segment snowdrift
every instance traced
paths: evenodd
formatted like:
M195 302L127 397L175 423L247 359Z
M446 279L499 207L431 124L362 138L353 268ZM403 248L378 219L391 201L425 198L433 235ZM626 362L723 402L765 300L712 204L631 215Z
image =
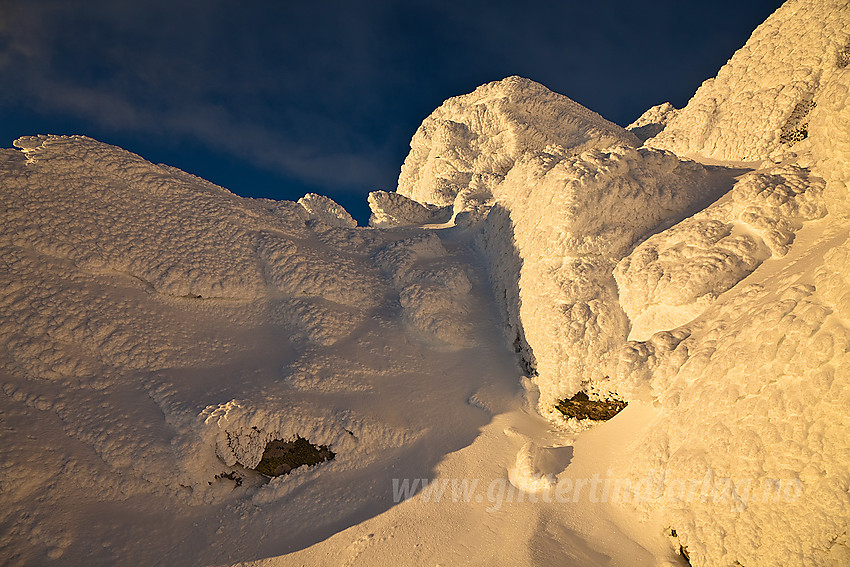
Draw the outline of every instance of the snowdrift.
M471 442L487 414L469 403L470 347L488 353L487 331L467 315L478 308L465 261L446 249L438 236L422 231L355 229L350 215L328 198L309 194L298 203L245 199L188 174L85 137L36 136L16 140L17 150L3 150L0 240L4 269L0 274L0 381L3 425L0 542L5 564L41 564L54 558L65 564L163 563L206 564L252 560L307 546L392 505L390 475L423 475L446 453ZM269 480L253 470L270 440L298 438L333 447L335 460ZM517 380L505 355L495 352L474 366L493 382Z

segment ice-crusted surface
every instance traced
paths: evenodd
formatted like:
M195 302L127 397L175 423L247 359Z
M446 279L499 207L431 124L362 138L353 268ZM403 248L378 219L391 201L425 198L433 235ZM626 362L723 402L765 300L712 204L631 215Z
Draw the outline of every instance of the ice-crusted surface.
M308 193L297 202L307 211L310 218L317 220L331 226L350 228L356 227L357 223L345 209L331 199L327 197L313 193Z
M637 119L625 128L635 134L642 142L659 134L674 117L678 114L679 110L674 107L668 101L650 108L646 111Z
M760 161L782 146L790 146L806 137L808 116L821 87L830 80L831 75L847 65L845 53L850 42L850 5L844 0L789 0L756 29L748 41L713 78L704 82L689 102L659 135L646 142L651 146L670 150L682 155L698 155L723 160Z
M724 198L697 214L666 230L650 237L616 265L614 273L619 292L619 301L631 321L630 339L648 340L655 332L674 328L695 318L722 293L731 288L768 258L786 255L797 231L802 227L804 221L822 218L826 213L823 198L823 180L810 174L807 169L788 165L744 174Z
M627 338L628 322L618 303L617 292L611 273L615 265L637 241L663 223L681 219L687 209L710 200L716 191L702 165L681 160L669 152L635 148L638 138L585 108L526 79L512 77L482 86L469 94L451 98L426 119L415 134L399 180L398 193L420 202L454 206L455 224L481 231L478 241L488 263L497 298L506 320L508 338L541 389L540 409L551 413L555 399L573 395L584 383L596 381L600 360ZM654 113L659 120L674 110L663 106Z
M833 213L846 216L850 210L850 149L850 68L845 68L832 75L831 80L825 84L817 99L818 106L813 110L810 124L811 142L815 171L827 181L825 192L827 204Z
M388 474L424 474L443 453L454 450L477 432L484 412L467 404L471 389L464 380L497 381L506 376L499 351L477 367L485 373L483 379L469 369L467 344L487 350L468 314L476 306L466 265L432 233L353 228L348 214L327 198L307 195L300 203L243 199L204 180L85 137L32 136L15 141L18 150L0 151L1 178L0 275L0 549L11 564L39 564L61 557L65 564L165 563L206 564L249 559L326 537L331 529L387 507ZM268 482L252 470L268 441L297 437L333 447L336 459ZM287 530L270 529L271 519L304 514L310 519L287 524ZM236 545L248 533L268 542L249 549ZM433 407L447 414L434 421Z
M695 565L739 564L746 565L843 565L850 560L847 538L850 504L850 447L847 436L850 395L850 284L847 279L849 243L847 227L830 223L803 248L793 248L780 271L733 290L693 322L672 331L659 333L647 342L630 342L609 373L630 396L648 395L663 407L644 442L632 451L628 470L635 480L663 474L666 478L652 505L659 506Z
M536 373L535 381L541 391L539 408L545 413L553 412L555 400L573 395L584 383L598 381L602 360L628 336L628 321L618 302L617 290L612 273L615 264L630 251L635 242L663 222L674 218L711 193L707 170L693 162L683 162L668 152L619 146L613 148L590 150L576 156L558 147L524 155L493 190L494 205L483 224L479 241L489 264L497 299L504 307L509 337L524 357L528 371Z
M453 212L451 205L440 207L435 205L423 204L413 200L397 192L375 191L369 193L368 198L371 214L369 222L370 226L381 227L405 226L446 223L451 217Z
M402 166L397 192L421 203L441 206L452 205L460 192L468 187L473 177L489 180L498 180L508 172L516 159L529 150L539 150L554 143L577 153L590 148L618 144L639 145L638 140L630 133L564 96L553 92L529 79L514 76L478 87L474 92L449 99L424 120L411 140L411 150Z

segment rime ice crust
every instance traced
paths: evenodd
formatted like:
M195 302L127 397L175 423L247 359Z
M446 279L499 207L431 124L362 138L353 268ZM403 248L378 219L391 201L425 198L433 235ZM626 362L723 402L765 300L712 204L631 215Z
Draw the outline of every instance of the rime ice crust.
M590 150L574 156L559 148L524 155L493 190L494 207L483 224L479 240L490 265L498 301L503 301L512 340L516 340L537 375L534 379L541 392L539 407L544 412L552 412L555 400L573 395L586 382L596 382L603 361L628 335L628 321L619 305L616 285L611 274L616 263L628 252L637 240L664 221L677 217L709 193L707 171L697 163L681 161L669 152L620 146L614 148Z
M470 425L467 386L452 387L469 375L463 352L481 332L469 321L473 298L466 265L432 233L354 229L350 215L328 198L309 194L300 203L245 199L175 168L151 164L133 153L83 137L35 136L16 140L17 150L1 150L0 297L0 413L3 417L1 473L15 490L0 492L1 547L32 565L61 556L67 563L213 563L228 555L221 547L175 549L174 533L190 533L174 518L202 515L197 506L208 506L197 523L227 532L222 541L237 541L246 521L261 525L270 518L261 506L284 499L293 510L312 509L310 521L289 526L281 538L299 542L304 530L331 525L358 513L365 501L383 502L383 488L366 469L386 470L386 461L424 462L415 447L426 431L445 428L435 439L456 440L477 431L479 409ZM331 463L297 469L287 478L265 484L249 474L268 440L299 435L333 447L339 454ZM109 527L72 519L79 509L73 502L87 501L87 513ZM439 405L460 419L444 418L438 426L423 417ZM432 387L410 401L408 392L427 377ZM129 538L119 530L140 530L144 535ZM395 417L400 406L412 407L407 416ZM157 522L136 513L144 507Z
M850 44L850 6L843 0L791 0L784 4L754 31L747 43L720 70L715 78L709 79L700 87L684 109L654 138L647 141L648 145L673 151L680 155L698 156L731 161L761 161L783 145L791 145L803 138L809 111L822 86L829 82L833 73L847 65L846 53Z
M631 321L630 339L647 340L656 332L672 329L695 318L722 293L733 287L768 258L785 256L804 222L821 218L826 214L823 196L824 181L798 166L779 166L746 174L738 181L726 197L695 215L639 244L631 253L617 264L614 273L619 292L619 301Z
M357 229L347 212L327 198L310 194L297 203L242 199L199 178L84 137L33 136L14 142L21 151L1 149L0 302L0 481L0 548L35 565L57 557L72 563L221 563L251 535L275 540L273 553L292 545L305 525L342 525L352 514L375 505L375 486L395 475L505 473L512 486L546 495L570 460L590 471L580 437L568 459L511 427L505 407L517 409L514 362L487 331L493 325L465 246L473 237L484 258L509 335L539 389L542 413L580 387L633 402L614 421L646 413L645 429L596 429L621 435L597 449L617 453L608 476L640 482L664 474L660 493L639 505L658 521L636 531L675 529L693 565L850 565L850 444L850 229L847 224L850 181L850 56L846 3L791 1L780 9L678 115L668 104L651 109L629 128L641 134L668 124L651 143L681 152L734 160L771 158L758 169L718 183L718 171L636 142L633 135L537 84L514 76L445 102L417 131L396 193L372 193L377 229ZM446 546L419 527L455 537L467 505L439 508L437 514L403 504L318 544L312 557L358 559L364 539L345 540L359 529L381 545L370 557ZM570 523L542 503L479 522L500 537L521 522L531 527L508 544L512 559L542 548L563 559L566 547L552 535L592 548L614 533L596 517L604 503ZM318 468L301 467L286 478L234 486L232 474L257 463L267 440L297 436L333 446L338 458ZM407 226L444 220L450 210L458 228L440 232ZM202 524L210 541L184 545ZM415 528L392 541L399 517ZM523 380L528 404L538 403L529 380ZM170 524L187 514L196 526ZM129 524L149 513L155 521Z
M397 192L421 203L441 206L452 205L460 192L468 187L473 177L498 179L505 175L524 152L540 150L551 144L556 144L577 153L590 148L622 144L635 146L640 144L632 134L569 99L525 78L514 76L478 87L474 92L449 99L424 120L411 140L411 150L402 166Z
M675 118L679 111L668 102L654 106L647 110L637 119L625 128L637 136L642 142L657 135L665 128L667 124Z

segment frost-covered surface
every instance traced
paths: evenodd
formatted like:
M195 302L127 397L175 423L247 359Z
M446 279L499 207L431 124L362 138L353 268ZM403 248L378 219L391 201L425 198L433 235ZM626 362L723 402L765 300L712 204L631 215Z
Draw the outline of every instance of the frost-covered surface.
M654 147L668 149L682 155L698 155L722 160L759 161L766 158L774 151L792 145L806 137L808 116L821 88L831 80L832 75L848 65L847 51L850 44L850 5L844 0L789 0L756 29L748 41L713 78L704 82L689 102L659 135L647 142Z
M631 321L630 339L647 340L656 332L674 328L695 318L722 293L731 288L768 258L785 256L804 221L818 219L826 214L822 193L824 184L820 178L809 175L808 170L795 166L778 166L766 170L744 174L724 198L697 214L641 243L631 254L618 263L614 272L618 287L620 303Z
M746 565L844 565L850 561L847 533L850 505L850 447L848 441L850 390L850 286L846 276L850 249L847 227L821 222L800 233L807 238L803 246L793 247L783 264L755 272L746 285L734 288L695 321L670 332L659 333L646 343L634 342L621 351L619 364L612 365L611 374L627 396L652 398L663 407L645 440L633 450L626 470L636 479L665 474L666 481L655 505L662 509L668 525L677 531L680 543L688 548L693 565L741 564Z
M829 82L825 84L817 99L818 106L813 110L810 124L812 153L815 164L815 171L827 181L826 190L826 197L830 210L835 214L847 215L850 207L847 197L850 192L850 67L834 74ZM850 61L850 44L848 44L847 60Z
M87 138L40 136L15 141L20 150L3 150L0 297L0 436L0 546L4 564L40 565L54 558L62 564L209 564L266 557L308 545L391 506L391 476L423 476L443 455L471 441L486 415L467 401L476 387L517 383L510 357L468 313L481 310L465 263L433 233L346 228L348 215L324 197L308 196L299 203L243 199L200 179ZM332 446L336 459L266 482L252 470L269 439L299 437ZM471 362L468 344L484 356Z
M331 200L311 193L297 203L243 199L194 176L84 137L24 137L0 154L0 259L0 554L8 564L198 564L326 565L471 564L676 565L680 545L695 566L850 565L850 223L850 78L847 3L790 0L679 113L661 104L629 128L668 126L641 149L633 134L531 81L512 77L447 101L417 130L396 193L374 192L369 199L378 228L356 228L349 214ZM268 440L298 437L332 447L335 460L269 480L252 471ZM581 389L630 401L625 410L603 425L551 423L553 401ZM753 171L696 163L650 145L717 159L766 160ZM404 480L432 480L399 503L392 492ZM626 505L612 482L626 487ZM455 227L436 226L451 214ZM504 345L504 329L519 358Z
M311 218L332 226L348 228L356 227L357 223L345 209L330 198L313 193L309 193L297 201L308 213Z
M541 392L540 409L552 413L555 400L573 395L586 382L598 381L603 359L617 346L626 341L629 324L619 304L612 272L615 264L630 251L635 242L663 222L675 219L712 192L707 171L695 162L683 162L668 152L620 146L573 155L553 146L546 151L525 154L492 193L496 203L483 224L479 241L491 268L497 299L503 301L511 340L522 350Z
M402 166L397 192L421 203L441 206L452 205L460 192L468 187L473 179L498 180L510 170L515 160L528 150L540 150L551 144L556 144L577 153L587 149L617 144L638 145L638 140L630 133L562 95L553 92L533 81L515 76L480 86L474 92L449 99L424 120L411 140L411 150Z
M456 224L481 232L478 241L486 259L507 327L508 339L521 354L526 371L534 376L541 391L540 410L551 413L554 400L573 395L584 383L596 381L602 358L627 339L629 324L619 304L612 274L613 267L637 241L661 225L681 219L689 209L712 200L718 189L702 165L681 160L669 152L636 148L634 135L538 84L515 76L482 86L469 94L449 99L423 122L411 141L411 149L399 178L398 193L424 203L453 204ZM675 110L664 107L653 114L659 121Z
M673 118L678 114L679 110L672 106L669 101L652 107L646 111L637 119L625 128L634 134L642 141L655 136L660 133Z
M397 192L373 191L368 194L368 203L372 212L369 222L370 226L381 227L407 226L446 223L452 216L452 206L440 206L419 203Z

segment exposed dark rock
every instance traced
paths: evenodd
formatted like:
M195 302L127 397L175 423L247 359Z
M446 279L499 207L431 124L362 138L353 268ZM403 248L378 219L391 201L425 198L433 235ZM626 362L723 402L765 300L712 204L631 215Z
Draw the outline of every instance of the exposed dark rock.
M325 445L315 445L300 436L293 441L272 440L267 445L260 461L254 469L262 474L273 477L287 474L297 467L304 465L311 466L333 459L336 454Z
M555 407L567 417L579 419L588 419L600 421L610 419L626 407L627 402L616 400L590 400L585 392L580 391L571 398L560 401Z

